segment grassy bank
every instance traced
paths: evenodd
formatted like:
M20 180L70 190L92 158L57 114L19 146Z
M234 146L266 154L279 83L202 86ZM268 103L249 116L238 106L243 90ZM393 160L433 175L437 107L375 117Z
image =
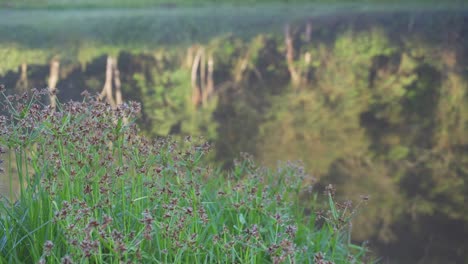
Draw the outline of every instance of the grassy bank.
M209 144L188 138L183 142L177 143L167 140L150 140L139 136L132 117L139 112L139 104L131 103L114 109L87 95L83 103L73 102L59 105L56 111L42 104L41 92L35 91L29 96L7 96L1 91L5 99L2 104L9 112L0 118L1 128L1 153L10 153L3 170L9 175L17 175L22 183L17 201L3 199L0 208L0 263L135 263L323 263L328 260L338 263L361 263L366 249L350 243L348 232L349 222L355 212L348 203L336 204L333 200L334 189L327 188L329 209L322 212L316 202L307 208L301 205L300 198L309 197L316 200L317 195L308 193L303 180L304 173L300 167L290 164L280 168L274 173L256 166L248 157L238 162L234 169L226 175L203 164L203 157L210 148Z

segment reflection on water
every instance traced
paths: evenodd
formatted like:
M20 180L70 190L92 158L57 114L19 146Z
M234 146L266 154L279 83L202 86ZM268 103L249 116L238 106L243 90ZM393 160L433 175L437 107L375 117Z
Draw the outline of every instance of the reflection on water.
M223 8L120 11L68 11L51 14L46 11L10 11L0 18L0 52L5 61L0 68L0 83L5 83L12 93L35 87L58 87L61 101L80 100L83 89L96 93L109 86L113 92L107 98L113 98L120 90L124 99L143 102L143 110L139 123L144 133L156 137L170 134L181 137L186 135L203 136L216 145L212 161L227 168L240 152L250 152L263 164L274 167L279 160L302 160L308 171L319 179L321 184L335 183L342 198L356 199L361 194L371 194L371 202L354 223L355 239L370 240L379 248L379 255L397 259L399 263L438 263L442 260L460 263L467 258L463 232L468 222L464 201L468 146L467 138L468 88L468 11L461 9L444 9L404 10L379 6L365 11L363 7L330 8L310 5L303 7L272 6L259 10L247 8ZM0 186L2 195L8 191L8 183Z

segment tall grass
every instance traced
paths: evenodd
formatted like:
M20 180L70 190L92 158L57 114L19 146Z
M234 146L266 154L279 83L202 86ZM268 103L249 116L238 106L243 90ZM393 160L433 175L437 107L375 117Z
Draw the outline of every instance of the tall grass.
M59 103L56 110L44 104L40 98L47 93L37 91L17 96L7 96L3 88L0 93L5 98L1 104L6 115L0 115L0 152L12 154L1 169L11 176L15 173L21 182L18 199L4 199L0 204L0 263L361 263L365 257L365 248L351 244L348 232L349 221L354 212L349 203L338 204L333 201L333 189L327 191L331 210L314 213L319 209L316 203L308 202L312 207L304 208L301 201L304 192L303 169L293 164L287 164L274 172L259 167L247 157L237 162L231 173L225 174L204 164L203 157L210 148L210 144L188 138L178 143L167 139L151 140L138 135L138 130L133 121L141 107L136 103L123 104L115 109L86 94L83 102Z

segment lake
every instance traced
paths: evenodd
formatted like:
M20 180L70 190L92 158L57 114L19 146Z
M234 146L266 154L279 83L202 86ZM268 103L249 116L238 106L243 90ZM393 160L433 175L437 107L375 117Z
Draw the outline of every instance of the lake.
M117 93L125 100L142 102L143 111L138 121L142 133L152 137L172 136L182 138L188 135L203 137L215 146L209 161L228 170L241 151L251 153L260 164L270 167L289 160L300 160L310 176L308 182L317 181L315 189L320 193L326 184L335 184L340 199L359 200L360 195L370 195L371 199L355 220L353 230L356 241L369 241L386 263L462 263L468 259L466 241L468 218L465 205L468 159L468 8L456 5L423 6L417 5L277 5L245 7L230 6L187 8L44 10L0 10L0 82L6 85L9 93L18 93L34 88L56 87L60 101L81 100L82 90L99 93L107 86L112 90L105 98L118 103ZM8 175L2 174L0 192L8 196Z

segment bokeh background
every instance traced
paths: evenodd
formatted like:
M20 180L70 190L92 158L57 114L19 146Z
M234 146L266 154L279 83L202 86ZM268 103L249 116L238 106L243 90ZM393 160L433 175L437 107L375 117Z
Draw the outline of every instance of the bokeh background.
M317 0L313 1L155 0L0 0L0 83L5 84L9 93L21 93L33 88L56 87L60 101L81 100L81 92L100 93L107 84L119 91L124 101L133 100L142 102L143 110L138 122L142 133L152 137L199 135L215 145L209 161L227 170L242 151L252 154L259 163L272 168L282 161L302 161L318 193L328 183L336 185L338 198L357 201L361 195L370 195L370 200L353 221L353 235L357 242L367 241L382 263L468 263L468 210L466 206L468 170L468 6L465 1L412 1L389 0L347 1ZM0 182L1 195L10 195L9 180L3 178Z

